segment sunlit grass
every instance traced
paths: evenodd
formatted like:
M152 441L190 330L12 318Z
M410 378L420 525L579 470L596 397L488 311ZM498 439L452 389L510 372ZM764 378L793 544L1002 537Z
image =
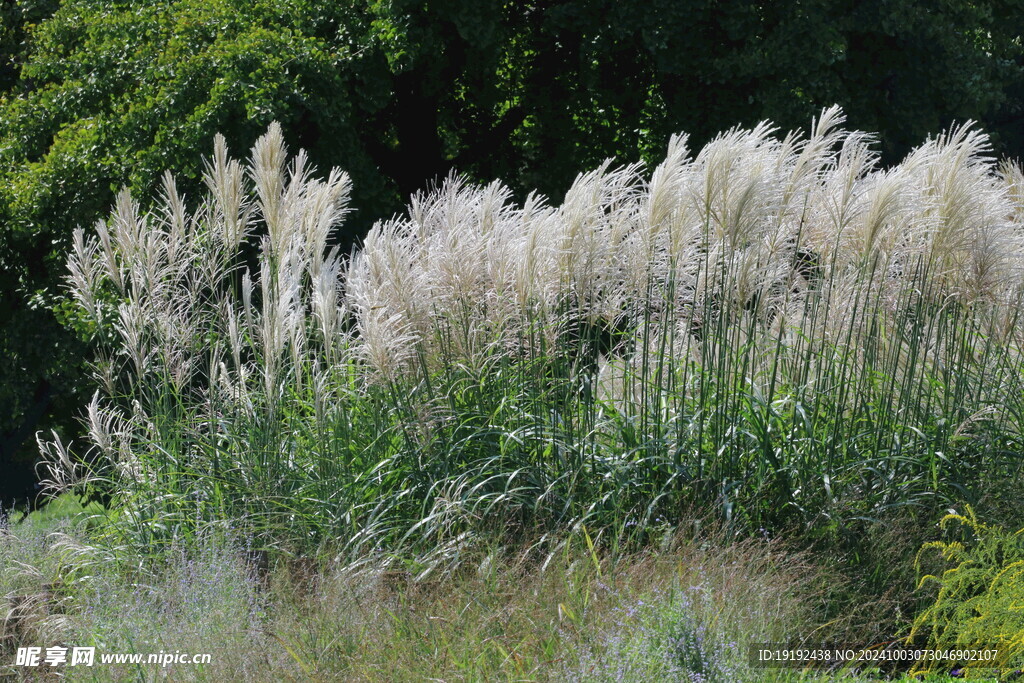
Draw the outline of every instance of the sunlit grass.
M984 136L965 127L926 143L893 170L877 171L867 135L842 131L836 109L825 111L808 137L773 138L769 126L727 132L691 159L682 138L674 138L665 161L648 176L637 166L583 173L558 207L534 196L518 207L499 184L478 189L457 180L411 202L408 217L376 225L350 260L328 247L332 231L345 215L349 179L337 170L317 181L301 153L290 164L277 126L258 142L247 165L231 160L221 139L208 169L209 194L193 206L178 195L171 176L148 212L124 193L109 220L76 235L69 279L81 314L103 347L85 446L42 440L54 488L78 487L111 496L115 541L146 552L226 521L244 527L260 548L307 549L335 541L351 561L382 551L421 558L425 575L457 564L475 545L540 539L540 550L586 526L600 547L640 548L692 506L710 507L737 530L794 529L824 537L903 508L936 508L953 499L977 500L988 483L1019 473L1024 393L1018 312L1024 285L1019 171L988 160Z

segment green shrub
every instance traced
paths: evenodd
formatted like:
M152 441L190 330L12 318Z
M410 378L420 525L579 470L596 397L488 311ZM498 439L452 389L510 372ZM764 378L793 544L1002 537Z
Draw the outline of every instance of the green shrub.
M64 520L73 525L83 525L87 527L100 526L105 510L98 501L88 501L79 496L69 492L62 494L51 500L42 508L28 513L17 512L11 515L9 522L13 524L29 523L39 527L56 525Z
M1000 649L999 668L1012 670L1024 664L1024 529L1014 532L980 522L971 506L966 506L965 514L950 513L941 519L940 528L948 534L949 539L930 542L921 547L917 560L920 572L922 554L937 550L945 567L941 572L925 574L920 579L919 588L936 583L938 592L933 602L916 616L908 639L922 638L931 649L949 649L985 647ZM911 673L929 673L946 664L938 661L919 661ZM978 661L963 663L964 670L993 668L994 663ZM955 524L961 533L955 535L949 527Z

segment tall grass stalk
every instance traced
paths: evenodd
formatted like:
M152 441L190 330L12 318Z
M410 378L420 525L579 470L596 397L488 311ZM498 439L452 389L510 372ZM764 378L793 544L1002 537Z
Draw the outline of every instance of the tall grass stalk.
M73 457L59 441L41 441L57 486L98 486L116 497L126 539L153 545L229 519L269 544L301 546L339 538L352 556L380 556L411 547L426 555L425 568L444 567L480 537L532 538L583 526L607 542L640 542L691 506L712 504L737 527L830 529L895 508L976 495L987 480L1018 472L1024 402L1019 311L1024 286L1024 248L1019 169L989 160L985 136L966 125L924 143L895 168L879 171L869 135L842 130L842 112L832 107L815 122L809 136L775 137L770 125L726 132L691 158L684 137L672 138L666 158L649 176L640 166L604 166L579 176L558 207L533 194L519 207L497 182L481 188L451 177L435 191L413 197L406 217L378 223L349 259L328 245L346 211L349 177L336 170L320 181L301 152L290 163L277 125L260 139L246 164L232 160L221 137L207 168L208 195L187 206L168 174L155 209L144 213L127 193L91 234L76 232L68 282L79 305L105 343L96 396L89 407L90 442Z

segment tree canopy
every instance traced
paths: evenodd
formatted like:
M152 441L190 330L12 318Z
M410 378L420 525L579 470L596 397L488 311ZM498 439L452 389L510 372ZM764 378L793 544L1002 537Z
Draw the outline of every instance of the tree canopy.
M0 452L0 463L31 459L35 430L71 421L87 346L61 311L59 282L71 231L104 216L121 186L147 197L167 168L175 173L186 193L197 190L203 159L219 131L234 150L247 149L273 119L281 123L290 146L306 148L319 168L344 167L353 178L354 239L374 221L400 210L405 197L454 169L482 182L500 177L522 195L534 188L555 198L581 172L612 156L627 162L660 156L671 133L686 131L700 144L721 129L770 119L783 128L805 126L823 106L840 103L856 128L880 131L879 145L890 161L956 119L979 118L993 134L999 152L1019 156L1024 142L1016 131L1022 115L1021 3L1017 0L925 2L921 0L792 0L768 3L745 0L530 0L523 2L484 0L368 0L350 3L283 0L18 0L0 8L0 332Z

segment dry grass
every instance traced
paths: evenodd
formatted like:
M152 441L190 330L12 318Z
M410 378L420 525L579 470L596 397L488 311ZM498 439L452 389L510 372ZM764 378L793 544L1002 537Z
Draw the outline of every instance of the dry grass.
M805 556L785 550L777 541L732 541L720 533L695 535L691 532L667 536L664 550L628 556L593 553L584 538L571 539L558 554L544 558L532 552L498 551L467 561L459 571L443 578L415 581L414 572L380 568L370 561L357 568L293 560L276 563L266 582L245 566L245 549L223 541L168 555L156 564L126 565L80 544L74 576L50 610L34 609L32 614L52 620L49 629L8 627L9 646L96 645L99 652L211 652L214 660L210 666L106 666L101 669L62 669L70 680L363 680L624 680L650 680L666 671L668 632L681 598L689 601L689 614L716 642L745 643L784 640L812 632L822 598L825 575ZM8 545L26 559L17 563L5 556L2 573L8 589L14 582L41 597L62 547L45 530L22 524L7 534ZM730 659L731 680L762 680L761 675ZM3 673L22 676L34 673L12 667L13 650L4 645ZM19 600L8 590L8 605Z

